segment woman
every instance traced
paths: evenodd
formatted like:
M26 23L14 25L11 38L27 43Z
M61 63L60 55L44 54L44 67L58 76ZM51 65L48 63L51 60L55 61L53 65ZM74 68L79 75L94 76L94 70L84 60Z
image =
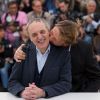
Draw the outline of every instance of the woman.
M95 56L97 60L97 61L99 64L100 66L100 24L99 24L96 29L96 35L93 40L93 44L94 48Z
M100 84L100 70L97 64L96 60L93 56L93 54L91 46L87 44L82 41L75 41L77 40L78 32L76 23L75 23L71 21L66 21L68 20L64 21L58 22L51 31L50 40L52 43L58 46L62 46L67 47L71 44L74 44L71 47L70 51L71 55L72 71L72 90L70 91L77 92L94 92L98 91ZM25 54L22 50L21 51L22 47L23 46L19 47L15 54L15 57L16 61L20 61L19 62L24 59L25 59ZM21 60L17 60L20 59L21 59Z

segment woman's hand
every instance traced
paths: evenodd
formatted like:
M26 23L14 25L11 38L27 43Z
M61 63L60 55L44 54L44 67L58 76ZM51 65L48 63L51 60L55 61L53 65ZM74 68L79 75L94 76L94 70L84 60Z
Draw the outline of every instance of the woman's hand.
M25 52L22 51L22 49L25 45L26 44L22 44L16 51L14 55L14 58L16 62L22 62L20 61L25 60L26 55Z

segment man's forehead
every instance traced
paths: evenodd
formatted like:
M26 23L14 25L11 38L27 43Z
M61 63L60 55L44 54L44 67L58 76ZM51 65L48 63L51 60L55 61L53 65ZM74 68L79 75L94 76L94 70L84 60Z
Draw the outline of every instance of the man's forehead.
M35 21L31 23L28 28L29 33L36 32L37 31L46 29L46 28L45 24L41 21Z

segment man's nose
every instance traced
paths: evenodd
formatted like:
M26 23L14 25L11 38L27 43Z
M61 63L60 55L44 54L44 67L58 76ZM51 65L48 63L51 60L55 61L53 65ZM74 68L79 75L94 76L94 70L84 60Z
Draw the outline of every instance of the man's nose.
M39 32L38 37L38 39L42 39L42 36Z

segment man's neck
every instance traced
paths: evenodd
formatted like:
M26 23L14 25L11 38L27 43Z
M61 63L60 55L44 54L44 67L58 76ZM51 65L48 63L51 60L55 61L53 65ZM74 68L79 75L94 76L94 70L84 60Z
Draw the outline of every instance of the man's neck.
M42 15L42 11L40 12L35 12L33 13L37 16L41 16Z
M48 52L46 51L50 49L50 43L47 47L47 48L40 49L36 48L42 53L40 54L44 54L46 52Z

